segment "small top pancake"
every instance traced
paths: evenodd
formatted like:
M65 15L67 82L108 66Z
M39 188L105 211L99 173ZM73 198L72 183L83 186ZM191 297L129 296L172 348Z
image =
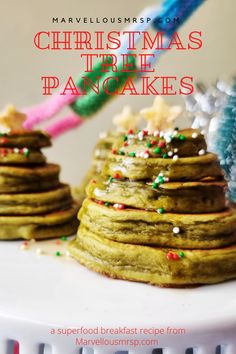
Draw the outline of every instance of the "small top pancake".
M207 148L204 136L198 130L194 129L184 129L182 130L175 130L171 133L167 135L162 136L150 134L143 131L132 134L122 134L119 138L117 137L113 146L113 151L118 154L119 154L121 150L123 155L138 154L143 152L148 151L149 157L155 157L159 158L165 156L165 158L172 158L175 154L181 157L198 156L200 151L206 151ZM170 153L170 156L167 154Z
M19 131L21 132L13 131L9 132L11 133L5 134L0 134L0 147L16 147L21 148L38 149L51 146L51 142L50 137L46 132L40 131Z

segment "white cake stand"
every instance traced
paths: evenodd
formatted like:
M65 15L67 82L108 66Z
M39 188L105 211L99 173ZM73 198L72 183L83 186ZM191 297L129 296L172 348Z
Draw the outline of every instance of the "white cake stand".
M207 286L189 289L163 289L148 285L110 279L89 271L68 257L57 257L53 254L58 248L63 253L63 245L56 245L54 241L37 243L31 246L29 250L23 252L19 247L23 242L1 242L0 251L1 266L0 271L0 354L11 354L13 341L19 342L20 348L20 354L40 354L45 353L62 354L89 353L102 354L113 354L118 351L126 351L130 354L151 354L154 348L160 348L153 353L174 354L213 354L217 353L236 354L236 281L212 286ZM145 327L149 330L153 327L167 331L168 327L172 329L172 334L161 334L154 337L150 335L138 334L130 336L126 335L100 335L96 337L108 340L128 338L143 341L143 346L121 345L90 345L91 349L81 349L83 345L76 345L76 338L96 339L94 334L89 336L73 335L69 336L49 333L53 329L63 328L70 329L78 329L82 327L87 328L105 327L106 328L129 327L140 329ZM37 255L35 251L39 247L48 255ZM158 345L154 345L146 341L154 338L159 341Z

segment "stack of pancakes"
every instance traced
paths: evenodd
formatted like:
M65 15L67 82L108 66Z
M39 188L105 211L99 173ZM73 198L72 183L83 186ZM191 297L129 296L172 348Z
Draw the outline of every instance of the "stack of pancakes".
M29 239L40 239L73 234L76 230L78 223L76 219L77 207L73 202L71 195L69 186L65 184L60 183L59 178L60 167L55 164L47 164L45 156L41 153L41 148L51 146L50 138L47 134L40 131L28 131L22 130L17 132L1 133L0 140L0 239L16 239L20 238Z
M87 197L79 213L80 225L77 238L70 243L70 252L74 258L91 269L111 277L149 283L167 287L179 287L220 282L236 277L236 210L225 200L226 184L216 155L208 152L204 137L199 131L190 129L180 131L176 129L166 134L155 132L140 131L136 133L130 132L117 139L107 159L101 176L94 175L87 188Z

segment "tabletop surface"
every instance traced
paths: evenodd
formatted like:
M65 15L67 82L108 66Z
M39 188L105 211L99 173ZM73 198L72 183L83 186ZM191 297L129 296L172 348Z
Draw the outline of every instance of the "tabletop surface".
M236 281L232 281L221 284L187 289L166 289L144 284L118 280L110 279L90 271L69 257L64 254L67 241L54 241L35 242L26 251L21 249L22 241L1 242L0 251L1 266L0 271L1 284L0 289L0 316L15 317L38 322L46 325L53 324L59 326L97 325L98 323L108 326L124 325L131 326L188 326L193 327L214 325L218 323L224 324L236 322ZM36 252L40 248L44 254L40 255ZM61 256L54 255L59 249Z

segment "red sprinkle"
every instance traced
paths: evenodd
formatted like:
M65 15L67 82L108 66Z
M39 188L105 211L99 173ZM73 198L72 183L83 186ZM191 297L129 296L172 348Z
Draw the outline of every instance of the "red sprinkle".
M100 200L96 202L100 205L104 205L104 202Z
M6 150L8 149L1 149L1 156L3 157L7 156L8 151Z
M179 260L180 259L179 255L172 252L168 252L166 256L167 259L170 260Z
M142 132L144 136L148 135L148 131L146 130L142 130Z
M9 140L5 137L3 137L2 139L1 137L1 142L2 144L6 144L8 141Z
M152 139L151 143L153 146L157 144L157 141L153 140Z
M129 145L128 142L124 142L123 145L124 147L125 145L125 147Z
M158 147L163 148L165 147L165 142L164 141L160 141L158 144Z
M129 129L128 134L133 134L133 132L134 134L133 129Z
M117 150L116 149L112 149L112 153L115 154L117 154Z
M122 176L118 173L115 173L113 176L113 178L118 179L122 178L120 177Z
M122 210L126 207L122 204L118 204L117 209Z

